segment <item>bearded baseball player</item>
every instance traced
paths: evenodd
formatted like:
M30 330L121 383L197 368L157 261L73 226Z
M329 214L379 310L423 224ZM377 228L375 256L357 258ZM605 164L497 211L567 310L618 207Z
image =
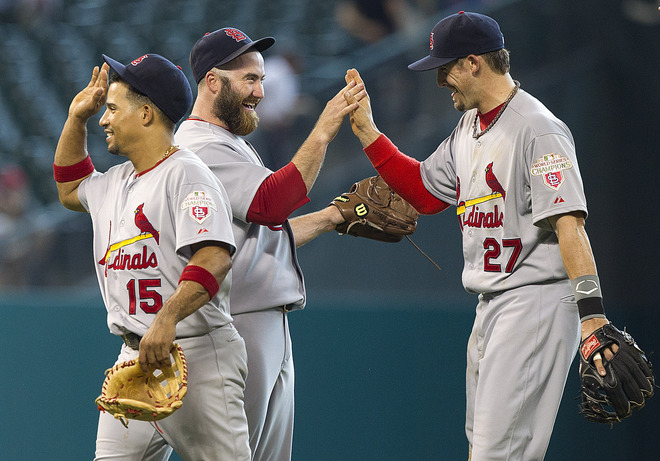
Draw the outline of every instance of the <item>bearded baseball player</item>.
M466 290L478 295L475 320L467 349L467 397L466 430L472 461L514 460L527 461L544 459L571 363L581 341L581 370L598 370L582 383L592 387L601 378L618 388L621 409L612 418L627 417L631 408L639 408L653 392L653 378L631 338L614 329L605 316L595 262L585 228L587 208L572 135L567 126L509 75L509 57L498 23L490 17L462 11L438 22L431 32L430 54L408 67L415 71L437 70L437 85L450 90L455 109L465 112L451 135L422 163L402 153L374 124L368 96L351 116L351 125L372 164L387 183L422 214L436 214L455 204L463 239L464 268L461 276ZM356 69L348 70L345 80L363 83ZM585 413L596 404L597 399L586 402Z
M345 116L359 106L345 102L345 92L358 101L363 95L362 86L351 82L329 101L309 136L288 165L275 172L265 167L259 155L243 137L257 129L257 106L264 96L262 81L266 76L262 53L275 43L271 36L253 41L239 29L228 27L206 34L197 41L190 54L190 65L199 90L191 116L180 125L175 137L177 143L192 150L208 165L224 185L230 201L237 252L233 258L233 282L231 290L231 311L236 327L246 342L249 370L245 394L245 405L250 431L250 444L254 460L282 461L291 460L294 413L294 369L287 313L305 307L306 297L303 275L296 256L296 248L344 221L338 209L333 206L288 221L290 214L309 201L307 195L315 181L324 159L327 147L338 131Z
M196 155L173 144L174 126L188 111L192 102L192 93L186 77L178 67L159 55L147 54L124 65L106 56L102 67L94 69L90 84L74 98L55 153L54 170L60 201L69 209L89 213L93 222L95 268L106 310L109 332L125 339L116 363L137 358L143 370L170 365L170 345L176 341L185 352L188 368L188 392L180 409L158 423L132 420L127 427L108 413L100 413L96 445L96 459L149 460L167 460L173 449L184 459L250 460L247 423L242 400L247 370L247 359L244 341L230 322L229 299L231 256L235 249L228 198L221 184ZM102 173L95 170L86 148L86 123L105 103L106 109L99 122L105 132L109 152L129 160ZM110 67L114 71L108 84Z

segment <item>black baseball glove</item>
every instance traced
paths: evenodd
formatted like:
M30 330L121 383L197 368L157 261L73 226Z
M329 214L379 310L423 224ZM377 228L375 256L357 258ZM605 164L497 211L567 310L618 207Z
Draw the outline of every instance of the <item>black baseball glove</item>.
M338 208L345 222L336 226L336 231L341 234L346 234L386 242L398 242L405 236L415 232L417 224L418 212L407 202L392 190L380 176L373 176L362 180L354 184L349 191L335 198L331 204Z
M607 324L595 331L581 343L579 351L580 359L581 397L580 412L589 421L601 423L614 423L631 415L633 409L642 409L646 400L653 396L655 384L651 363L628 332L622 332L611 324ZM601 353L606 375L600 376L593 362L594 355L613 344L617 344L619 348L609 362Z

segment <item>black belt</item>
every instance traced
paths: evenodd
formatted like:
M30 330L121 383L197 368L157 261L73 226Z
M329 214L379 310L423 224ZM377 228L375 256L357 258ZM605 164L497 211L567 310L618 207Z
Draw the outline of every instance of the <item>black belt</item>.
M134 333L130 333L123 334L122 337L126 345L132 349L137 350L139 350L139 345L141 338L140 336Z

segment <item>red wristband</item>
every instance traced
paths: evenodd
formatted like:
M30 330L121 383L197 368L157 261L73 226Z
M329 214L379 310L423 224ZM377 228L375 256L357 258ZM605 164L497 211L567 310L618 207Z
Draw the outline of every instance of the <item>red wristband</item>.
M89 155L83 160L73 165L67 166L60 166L53 164L53 170L55 181L60 183L76 181L85 177L92 173L95 169L90 156Z
M208 292L210 299L214 298L219 290L219 284L214 275L204 268L196 265L187 265L184 269L179 280L179 284L185 280L194 281L201 285Z

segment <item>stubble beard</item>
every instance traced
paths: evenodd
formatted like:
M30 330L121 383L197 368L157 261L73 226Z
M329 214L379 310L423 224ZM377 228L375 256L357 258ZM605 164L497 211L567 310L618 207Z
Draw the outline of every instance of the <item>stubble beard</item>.
M113 143L107 145L107 150L111 155L118 156L122 155L120 147L117 144L116 136L113 133L113 137L115 137L115 139Z
M243 106L244 99L231 87L231 82L227 79L222 79L222 87L219 95L214 99L213 106L213 115L224 122L231 133L240 136L245 136L255 131L258 125L259 118L254 111L247 112Z

